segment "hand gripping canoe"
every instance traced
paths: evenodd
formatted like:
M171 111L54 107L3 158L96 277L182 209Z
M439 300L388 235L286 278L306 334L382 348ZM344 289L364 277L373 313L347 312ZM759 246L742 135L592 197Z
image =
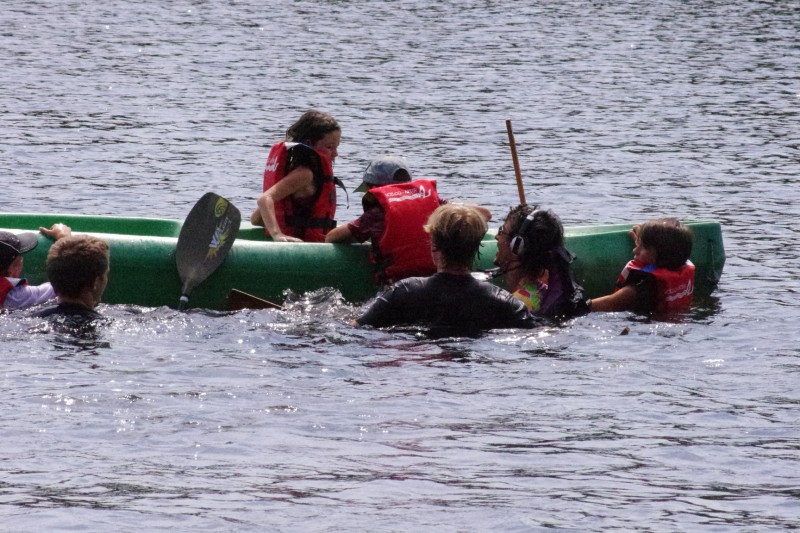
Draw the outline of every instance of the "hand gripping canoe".
M188 301L188 296L194 288L208 278L225 260L239 230L241 219L241 215L238 209L226 199L209 191L194 206L187 217L181 229L176 246L176 263L182 284L179 308L183 308Z

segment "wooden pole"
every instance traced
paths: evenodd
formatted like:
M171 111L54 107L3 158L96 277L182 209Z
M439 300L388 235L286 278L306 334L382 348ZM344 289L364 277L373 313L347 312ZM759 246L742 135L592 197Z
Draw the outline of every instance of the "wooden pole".
M526 204L526 202L524 190L516 148L511 122L511 120L507 118L506 125L510 146L515 172L519 198L521 204Z

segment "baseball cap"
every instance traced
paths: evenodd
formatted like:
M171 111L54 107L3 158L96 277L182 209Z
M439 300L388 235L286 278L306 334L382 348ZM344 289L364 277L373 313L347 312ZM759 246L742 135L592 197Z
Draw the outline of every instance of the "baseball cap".
M28 232L19 234L15 234L4 231L0 231L0 270L7 268L16 257L33 249L38 245L38 238L36 234Z
M354 190L357 192L366 192L370 187L388 185L394 183L399 183L411 181L409 170L404 159L399 156L392 156L384 155L373 159L365 170L362 184ZM401 170L406 171L395 179L395 174Z

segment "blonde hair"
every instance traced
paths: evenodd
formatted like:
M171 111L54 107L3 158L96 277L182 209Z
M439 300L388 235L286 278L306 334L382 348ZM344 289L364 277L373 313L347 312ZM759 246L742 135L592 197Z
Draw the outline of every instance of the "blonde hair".
M483 216L474 208L468 206L448 203L440 206L431 214L424 228L431 236L431 241L434 249L440 251L446 268L461 267L471 267L479 249L482 240L488 228Z

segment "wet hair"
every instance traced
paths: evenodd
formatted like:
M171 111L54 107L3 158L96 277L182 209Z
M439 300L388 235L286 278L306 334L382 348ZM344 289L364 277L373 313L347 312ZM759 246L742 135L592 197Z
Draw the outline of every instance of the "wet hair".
M564 244L564 229L560 218L551 210L540 210L534 205L520 204L510 210L505 220L512 229L509 235L509 243L516 235L524 238L525 245L518 258L528 273L539 276L548 267L551 261L550 252ZM534 215L533 220L526 225L525 220L532 212Z
M340 131L341 129L334 117L327 113L311 109L305 112L295 123L290 126L286 132L286 141L299 142L311 146L323 138L329 133L333 131Z
M431 214L424 228L426 232L430 233L433 247L441 252L446 267L471 267L479 249L482 240L488 228L485 220L477 210L468 206L448 203L440 206Z
M97 278L103 276L109 268L109 248L106 242L96 237L84 235L66 237L58 240L52 245L48 253L46 264L47 276L57 295L75 298L80 297L85 289L91 289Z
M690 257L692 249L692 234L690 229L675 218L662 218L645 222L638 228L638 236L640 245L654 250L656 257L656 266L674 270L681 268Z

